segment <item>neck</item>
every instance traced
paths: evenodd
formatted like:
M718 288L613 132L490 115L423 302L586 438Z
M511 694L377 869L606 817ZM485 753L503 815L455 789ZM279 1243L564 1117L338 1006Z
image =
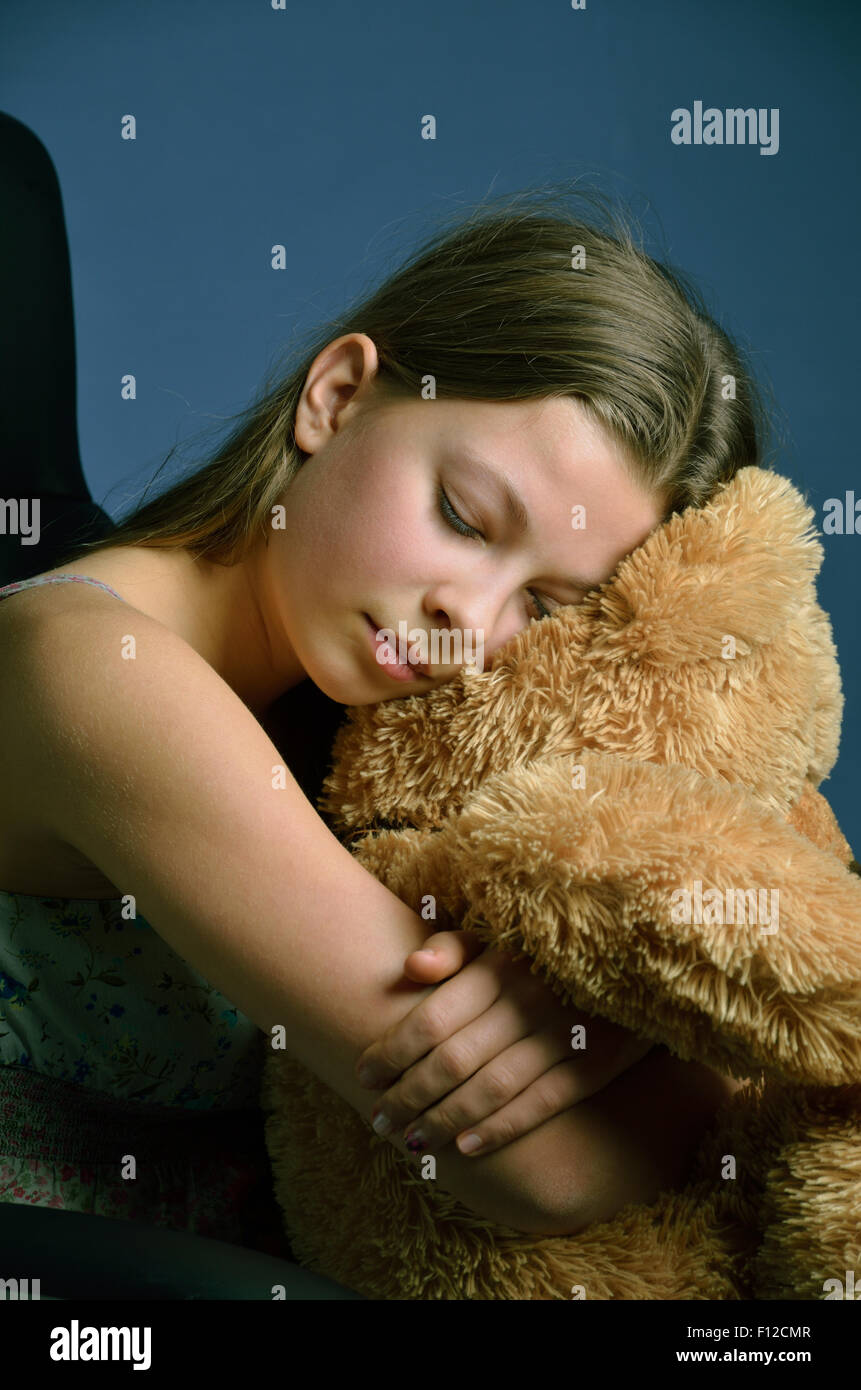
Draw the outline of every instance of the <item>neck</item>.
M108 582L127 602L181 636L217 673L259 720L280 695L307 678L281 621L277 593L271 588L265 548L259 547L232 567L193 558L188 551L138 545L110 547L73 567L77 571Z
M184 556L190 594L191 635L185 638L234 691L259 720L277 698L306 677L281 622L277 602L269 587L264 550L256 551L230 568Z

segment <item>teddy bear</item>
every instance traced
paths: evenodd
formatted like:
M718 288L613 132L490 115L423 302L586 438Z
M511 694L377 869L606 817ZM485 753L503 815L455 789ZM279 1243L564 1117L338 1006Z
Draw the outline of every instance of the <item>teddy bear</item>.
M435 903L434 931L467 928L484 942L523 958L567 1003L622 1026L672 1053L743 1081L703 1134L684 1184L563 1237L527 1234L477 1216L420 1171L290 1053L267 1047L261 1096L274 1193L296 1259L372 1299L820 1299L861 1280L861 878L851 850L820 788L837 758L844 699L830 621L817 602L815 582L824 558L811 507L790 481L770 469L748 465L720 487L707 504L675 513L622 561L608 583L519 632L480 670L470 667L425 693L351 709L336 736L318 807L362 864L416 911Z

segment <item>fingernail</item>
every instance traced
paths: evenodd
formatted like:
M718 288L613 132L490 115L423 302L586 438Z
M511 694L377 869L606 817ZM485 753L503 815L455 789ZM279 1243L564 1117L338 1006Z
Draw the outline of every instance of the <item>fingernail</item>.
M411 1153L416 1155L427 1146L427 1136L420 1130L415 1130L409 1132L405 1137L405 1142L406 1146Z
M375 1132L379 1135L384 1135L390 1132L392 1125L390 1120L384 1112L381 1111L376 1114L372 1121L372 1126Z
M416 953L430 957L434 957L439 953L433 948L423 948Z
M368 1066L362 1066L359 1070L357 1076L360 1085L367 1088L375 1088L377 1084L376 1074L372 1068Z
M477 1134L471 1133L457 1140L457 1146L461 1153L466 1154L473 1152L482 1146L483 1140Z

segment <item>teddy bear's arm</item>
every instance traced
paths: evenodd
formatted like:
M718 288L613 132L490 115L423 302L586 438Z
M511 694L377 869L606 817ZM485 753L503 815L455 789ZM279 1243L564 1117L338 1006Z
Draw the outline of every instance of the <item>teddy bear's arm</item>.
M789 823L819 848L832 852L850 871L860 874L861 870L828 802L820 792L809 782L805 782L800 795L791 809L788 819Z
M771 1070L789 1080L834 1085L854 1080L861 1068L861 885L832 852L822 850L744 789L677 766L666 767L584 752L577 758L587 772L585 789L573 791L566 759L550 759L491 778L451 825L445 855L438 856L461 895L460 925L514 952L525 952L582 1007L667 1044L681 1058L694 1058L739 1077ZM751 898L761 916L750 914Z
M438 831L389 832L361 846L368 867L416 909L430 895L443 924L469 928L487 942L533 959L538 970L576 1005L668 1046L681 1058L699 1061L736 1078L760 1077L766 1069L800 1083L842 1084L861 1070L861 882L845 866L847 852L820 797L807 797L796 818L829 845L823 849L743 788L704 777L688 768L634 762L583 751L577 757L587 775L584 789L572 789L569 760L554 756L495 775ZM715 894L723 909L766 905L764 919L710 915ZM693 904L691 921L679 919L677 898L687 896Z

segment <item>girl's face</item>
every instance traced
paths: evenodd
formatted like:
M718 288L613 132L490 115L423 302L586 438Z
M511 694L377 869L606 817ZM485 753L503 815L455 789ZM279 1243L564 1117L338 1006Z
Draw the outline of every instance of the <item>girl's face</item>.
M357 706L422 692L453 677L476 652L480 670L497 650L534 619L581 600L587 591L610 577L623 557L639 545L662 520L662 504L630 480L612 443L573 399L506 403L441 400L407 401L366 412L358 399L343 402L343 377L334 366L327 396L326 382L310 373L294 426L298 446L309 455L282 495L287 526L273 529L265 560L273 623L291 649L290 658L334 701ZM403 681L388 674L397 668L377 660L374 632L385 628L404 635L396 656L427 663L428 675L414 668ZM505 474L526 515L518 518L506 503ZM347 342L371 342L356 334Z

